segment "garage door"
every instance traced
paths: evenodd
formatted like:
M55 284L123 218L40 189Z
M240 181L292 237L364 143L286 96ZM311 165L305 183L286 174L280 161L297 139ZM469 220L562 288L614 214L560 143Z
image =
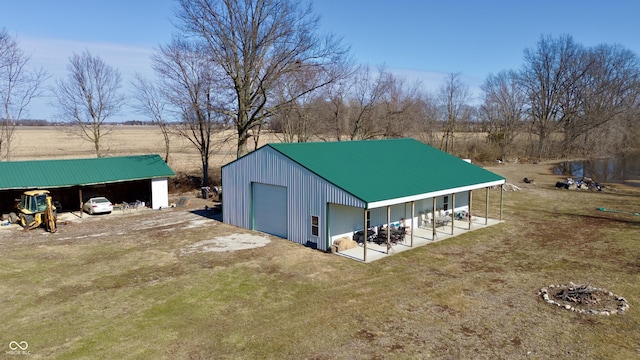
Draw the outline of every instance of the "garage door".
M253 219L254 229L263 232L284 238L287 238L287 194L286 187L257 183L253 183Z

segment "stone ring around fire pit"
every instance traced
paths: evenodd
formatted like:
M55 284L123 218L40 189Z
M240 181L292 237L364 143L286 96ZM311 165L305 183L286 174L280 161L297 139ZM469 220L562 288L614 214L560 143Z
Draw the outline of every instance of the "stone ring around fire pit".
M588 314L603 315L607 316L624 312L630 307L625 298L614 294L606 289L593 287L586 285L577 285L571 282L569 284L557 285L550 285L544 288L540 289L539 294L545 302L571 311L583 314Z

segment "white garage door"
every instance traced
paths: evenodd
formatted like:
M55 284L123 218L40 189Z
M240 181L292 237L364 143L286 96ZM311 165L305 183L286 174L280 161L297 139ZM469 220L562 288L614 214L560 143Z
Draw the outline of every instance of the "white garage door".
M253 210L254 229L263 232L284 238L287 238L287 191L286 187L257 183L253 183Z

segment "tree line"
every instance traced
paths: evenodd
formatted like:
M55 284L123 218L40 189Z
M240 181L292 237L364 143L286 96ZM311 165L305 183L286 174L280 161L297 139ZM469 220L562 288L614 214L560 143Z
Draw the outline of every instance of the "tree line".
M269 131L285 142L344 141L402 137L413 137L453 154L468 157L472 155L505 160L516 156L542 159L571 156L598 156L622 153L639 148L635 121L638 116L640 88L640 69L637 54L619 45L582 46L569 35L543 35L533 47L524 49L521 69L506 69L485 79L479 99L475 98L459 72L448 74L437 91L426 91L421 83L400 77L385 68L357 64L347 47L334 34L321 34L318 30L319 19L311 7L294 1L270 0L176 0L175 24L176 34L170 42L157 48L151 58L154 77L136 76L132 84L135 91L127 96L123 93L120 72L87 51L70 56L65 78L57 79L53 88L43 90L42 85L49 76L41 69L27 69L29 58L5 29L0 31L0 99L2 103L0 130L0 158L10 160L13 134L31 100L47 91L53 92L59 119L76 127L84 139L93 143L97 156L104 156L100 140L110 132L108 120L128 106L161 128L165 142L164 159L169 159L171 134L177 134L187 139L200 153L204 180L208 178L209 156L216 151L215 135L232 128L238 158L257 148L261 134ZM469 142L467 134L482 134Z

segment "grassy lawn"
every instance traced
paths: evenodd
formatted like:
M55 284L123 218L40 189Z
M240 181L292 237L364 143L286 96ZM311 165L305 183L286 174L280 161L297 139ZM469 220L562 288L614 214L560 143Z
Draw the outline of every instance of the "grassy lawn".
M186 253L180 250L198 241L246 231L212 221L203 226L172 229L162 227L133 231L117 236L106 230L99 236L79 236L65 237L73 228L62 227L57 234L18 233L14 236L0 236L0 358L21 358L9 350L10 341L28 341L29 359L96 359L100 358L169 359L401 359L431 358L454 359L582 358L587 359L628 359L640 356L640 216L595 210L600 207L640 213L640 190L613 186L602 192L572 191L554 188L556 177L548 174L545 165L513 166L493 169L524 190L505 194L503 223L366 264L313 250L274 237L266 247L232 252ZM541 287L570 282L603 287L626 298L631 306L626 313L610 316L576 314L544 303L537 294ZM121 219L104 218L86 232L126 226ZM474 192L474 207L484 212L484 191ZM498 191L491 191L491 217L497 217ZM523 176L536 178L533 185L518 182ZM125 221L138 222L154 214L136 216Z

